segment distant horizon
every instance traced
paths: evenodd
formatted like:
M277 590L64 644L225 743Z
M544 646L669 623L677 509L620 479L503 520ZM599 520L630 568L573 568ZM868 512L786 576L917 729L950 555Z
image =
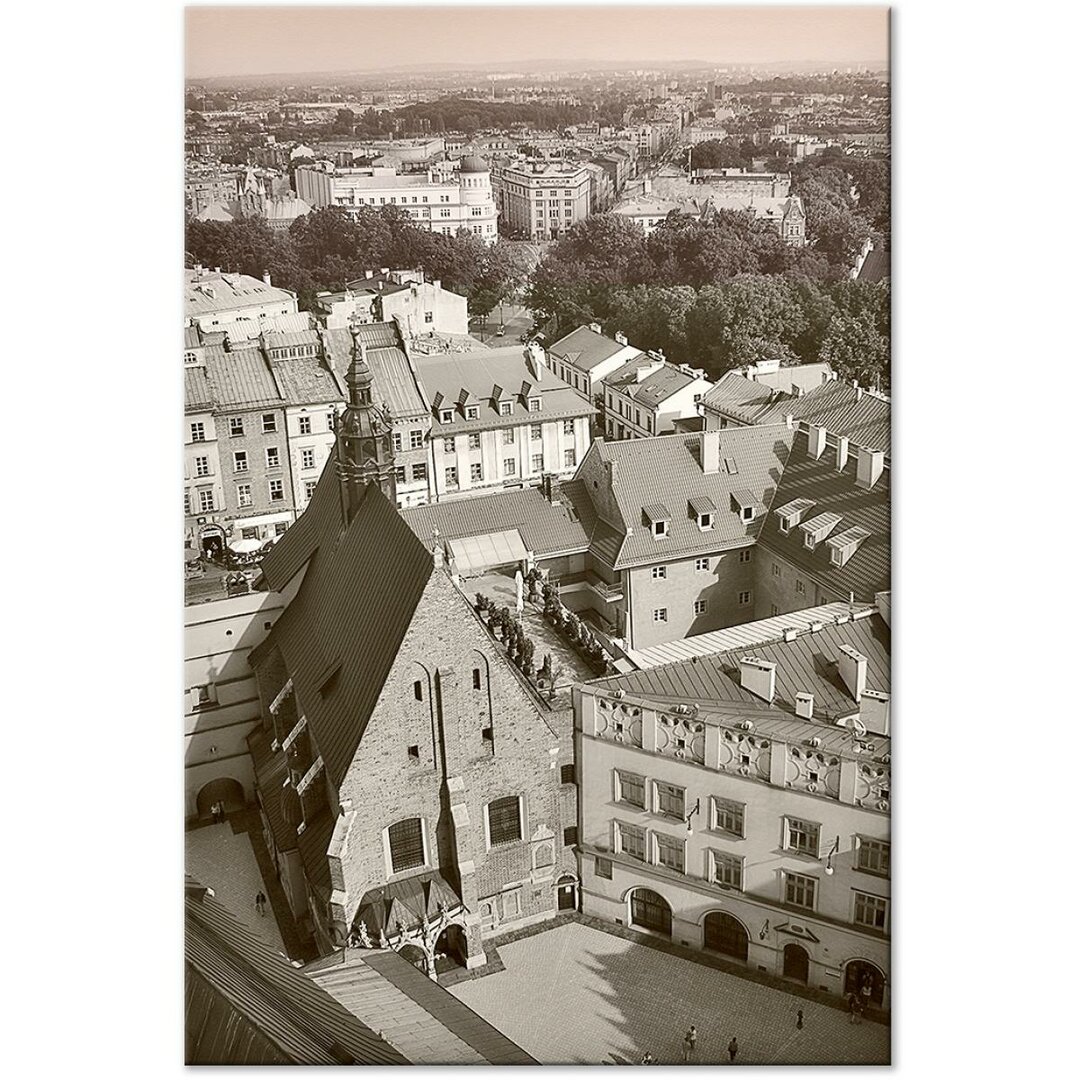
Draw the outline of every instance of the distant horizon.
M395 72L433 75L457 70L506 69L542 64L640 68L677 65L700 67L782 66L815 70L860 66L889 69L888 6L809 7L634 6L600 5L475 7L447 5L400 4L396 6L337 7L190 7L186 9L185 82L218 79L263 79L353 77ZM565 40L566 19L572 18L579 35L573 43ZM417 41L412 25L423 11L424 39ZM646 39L658 53L646 61L638 52ZM509 41L516 51L512 60L498 55ZM389 63L375 60L372 52L384 57L388 52L397 58ZM604 58L596 57L598 39L604 41ZM706 58L713 47L719 59ZM578 55L566 53L577 44Z

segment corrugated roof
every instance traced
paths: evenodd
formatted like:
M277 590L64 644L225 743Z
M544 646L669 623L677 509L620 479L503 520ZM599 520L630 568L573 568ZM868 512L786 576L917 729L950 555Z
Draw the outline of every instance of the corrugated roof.
M217 1065L252 1064L408 1064L408 1060L325 991L254 934L197 883L188 879L185 886L185 940L186 984L185 1007L186 1063Z
M299 711L306 716L329 777L338 787L353 760L365 728L435 564L429 552L377 487L369 486L352 522L343 530L338 482L334 467L328 463L305 513L272 549L262 564L263 573L271 589L280 589L302 566L308 566L297 594L261 644L259 655L276 646L293 681ZM341 675L325 697L321 691L336 665Z
M843 623L826 623L818 630L806 629L790 641L778 640L753 645L752 656L775 664L775 697L771 706L741 686L739 660L748 654L746 646L648 668L597 681L591 684L674 702L696 703L707 711L712 706L732 705L782 714L793 714L796 694L804 691L814 694L815 716L832 717L848 715L858 707L839 674L836 662L841 645L850 645L868 659L866 688L889 694L891 686L891 631L877 612L854 620L845 615Z
M388 405L392 418L413 418L428 415L429 409L422 396L396 324L391 322L364 324L358 327L358 340L364 345L373 381L373 398L377 404ZM324 340L333 365L340 378L344 379L351 362L353 342L349 330L339 328L326 331Z
M401 516L422 542L430 548L433 528L438 528L440 536L446 540L496 532L517 528L525 544L538 558L585 551L589 545L587 523L582 521L567 489L572 485L563 484L560 490L561 505L556 506L547 500L539 489L532 487L401 510Z
M762 546L779 554L789 563L806 571L819 584L844 596L853 592L858 601L871 601L876 593L890 589L890 469L886 468L872 490L856 487L857 452L851 451L843 473L837 472L835 450L828 446L817 461L808 454L808 435L799 432L783 473L774 503L781 506L798 498L811 499L815 515L827 513L839 515L844 530L859 526L870 533L843 567L832 566L828 544L819 543L813 552L805 548L802 524L785 536L780 532L778 515L769 513L758 538Z
M660 404L695 381L696 377L682 371L671 365L666 364L661 369L649 375L639 383L631 384L626 391L631 397L647 406L654 407Z
M185 394L185 412L202 412L212 410L214 403L213 391L204 368L200 367L185 367L184 372Z
M874 610L873 605L857 605L853 608L847 603L833 603L671 641L641 650L628 650L627 655L636 667L643 669L732 650L744 650L748 647L782 639L786 630L802 631L817 623L831 623L851 615Z
M731 475L725 468L711 475L701 472L701 434L675 435L610 442L599 440L589 449L604 462L614 462L617 470L613 493L623 521L606 523L618 533L625 534L624 524L630 527L614 564L616 569L750 544L762 529L761 515L746 523L732 506L731 497L734 490L746 490L765 508L771 504L795 433L785 427L750 427L725 430L721 439L721 457L734 459L738 472ZM658 504L674 510L666 538L658 540L644 526L644 509ZM689 499L707 495L718 508L711 530L702 531L688 510Z
M228 351L221 347L205 347L204 353L207 373L216 405L225 409L240 407L281 406L284 401L261 351L257 348Z

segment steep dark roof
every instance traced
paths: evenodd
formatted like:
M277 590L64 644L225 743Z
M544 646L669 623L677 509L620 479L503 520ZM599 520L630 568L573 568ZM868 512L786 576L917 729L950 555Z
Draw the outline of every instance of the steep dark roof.
M434 566L432 556L378 488L369 487L350 526L343 529L339 487L333 464L328 463L307 510L269 553L262 568L269 587L279 590L303 565L307 568L299 591L260 647L259 656L276 646L293 681L299 711L306 717L330 779L339 786L353 759L364 730Z
M853 592L857 601L871 601L876 594L890 589L890 471L887 467L871 490L856 487L858 452L852 448L843 473L836 470L836 449L827 446L819 460L808 454L808 435L798 433L766 520L758 538L761 546L778 554L791 564L805 570L818 582L843 597ZM824 513L839 514L840 519L829 535L833 538L856 526L870 532L842 567L832 566L828 544L821 541L813 552L806 548L801 527L792 528L788 535L781 533L777 510L798 499L810 500L813 505L802 515L802 523Z
M313 1064L409 1064L406 1058L243 925L203 887L189 878L185 885L185 1019L186 1063L212 1065Z

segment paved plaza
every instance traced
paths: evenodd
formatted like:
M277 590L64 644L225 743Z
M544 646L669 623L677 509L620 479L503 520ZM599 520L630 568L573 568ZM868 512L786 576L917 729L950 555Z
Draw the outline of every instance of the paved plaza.
M249 835L242 831L235 831L231 820L225 823L202 826L185 833L185 860L187 873L214 891L215 897L235 916L275 949L285 955L286 951L277 922L268 904L265 916L258 915L253 905L256 892L271 893L263 881Z
M571 923L498 947L506 971L455 985L449 991L544 1064L635 1064L647 1050L663 1065L682 1062L682 1037L691 1023L698 1027L697 1064L728 1063L727 1044L736 1035L739 1047L736 1064L888 1064L891 1032L877 1023L851 1024L845 1012L640 945L579 923ZM804 1013L804 1029L796 1029L797 1011Z

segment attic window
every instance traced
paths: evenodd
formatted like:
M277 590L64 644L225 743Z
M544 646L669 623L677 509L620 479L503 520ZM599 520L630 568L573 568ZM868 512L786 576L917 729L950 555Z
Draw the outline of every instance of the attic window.
M466 420L479 420L480 411L479 406L468 406L465 410L465 414Z
M512 414L513 406L511 401L503 401L499 403L499 413L504 416Z
M661 538L666 536L668 531L668 522L664 520L661 520L652 522L653 535L657 538Z
M742 520L748 522L753 520L755 516L755 507L743 507L741 510L741 514Z
M827 541L830 551L830 561L833 566L842 567L855 552L863 541L870 535L869 531L859 526L855 526L833 537Z
M542 401L540 397L531 397L528 401L528 407L531 412L541 411Z
M702 512L698 517L698 523L699 527L702 531L710 529L713 527L713 520L711 512Z
M442 409L439 414L440 422L445 423L449 423L453 422L453 409Z

